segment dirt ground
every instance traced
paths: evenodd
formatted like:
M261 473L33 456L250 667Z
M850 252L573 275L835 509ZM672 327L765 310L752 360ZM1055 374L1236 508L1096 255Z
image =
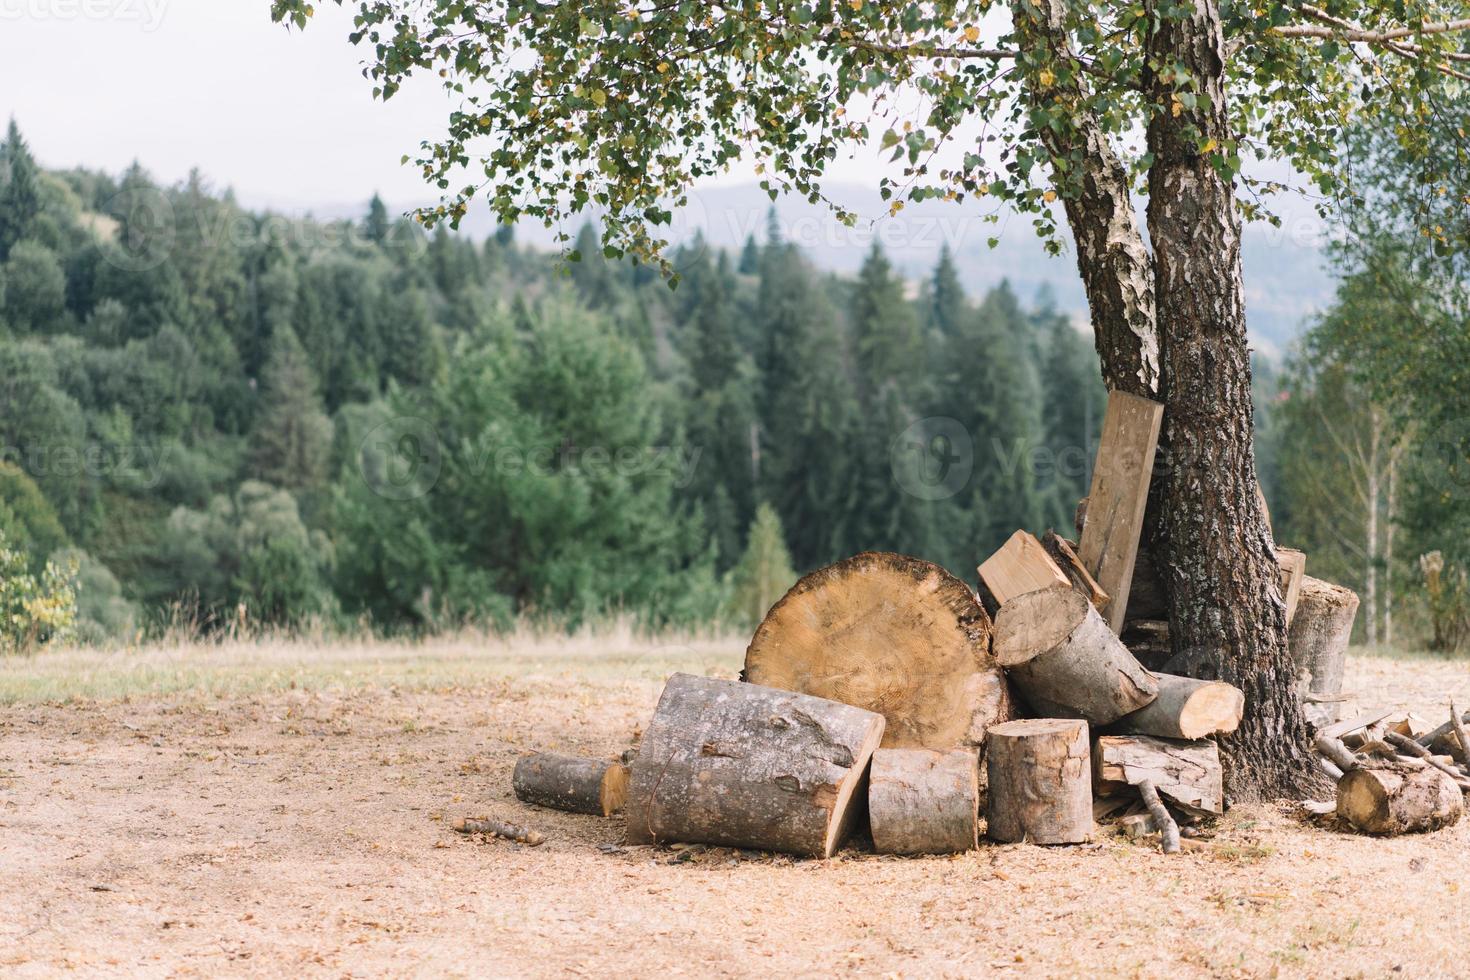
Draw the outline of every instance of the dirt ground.
M622 823L524 807L511 796L509 774L518 754L535 748L614 755L646 721L668 667L734 672L740 653L734 648L643 657L635 650L581 667L576 656L478 659L428 651L444 668L399 684L382 649L344 658L302 690L277 659L250 669L238 655L218 671L245 670L225 692L147 682L135 693L102 700L26 701L14 693L38 681L14 676L0 707L0 975L204 975L823 975L1453 976L1470 974L1470 821L1426 837L1376 841L1306 825L1286 805L1235 809L1218 824L1210 850L1165 857L1153 845L1106 837L1080 847L988 846L955 858L892 859L850 848L826 863L749 853L621 847ZM1362 707L1404 705L1438 721L1447 694L1470 705L1470 671L1440 661L1354 658L1348 680ZM482 812L535 827L549 838L541 847L463 838L449 830L453 817ZM355 662L372 682L347 677Z

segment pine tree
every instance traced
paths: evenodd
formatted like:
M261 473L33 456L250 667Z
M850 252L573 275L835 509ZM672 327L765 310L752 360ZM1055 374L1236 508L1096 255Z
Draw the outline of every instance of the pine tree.
M582 226L575 241L570 268L571 277L585 303L593 309L608 306L613 298L613 286L611 269L603 253L596 228L589 222Z
M760 622L771 607L796 581L797 575L792 567L779 516L768 503L761 503L750 526L745 551L731 573L730 619L748 628Z
M252 471L256 477L275 486L296 490L314 488L322 483L331 446L332 424L322 408L316 381L306 354L294 332L289 326L280 326L274 334L260 384L262 409L251 434Z
M12 116L5 140L0 147L0 162L4 169L0 174L5 180L0 185L0 261L5 260L16 243L25 238L41 209L39 186L39 169Z
M915 311L905 297L903 281L893 273L892 265L876 243L861 270L852 296L851 326L855 372L859 398L866 401L877 398L888 384L908 388L922 381L923 343Z
M742 249L737 271L742 275L754 275L758 273L760 264L760 249L753 234L747 236Z
M930 285L928 319L932 330L943 338L953 337L959 330L966 314L968 303L949 249L946 244L942 248L939 260L935 268Z
M368 212L364 221L364 234L368 240L380 245L386 242L391 226L391 222L385 205L379 194L374 193L369 204Z
M1036 319L1045 325L1046 351L1040 375L1043 432L1051 469L1045 490L1051 498L1049 522L1061 527L1070 527L1077 501L1088 493L1093 450L1100 430L1106 395L1090 344L1065 316L1043 307Z

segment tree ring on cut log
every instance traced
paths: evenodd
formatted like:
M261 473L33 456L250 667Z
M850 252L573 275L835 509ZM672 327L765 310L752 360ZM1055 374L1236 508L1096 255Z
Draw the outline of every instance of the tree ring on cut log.
M1013 667L1027 662L1061 645L1086 619L1090 604L1087 598L1070 587L1056 587L1024 594L1013 599L1002 607L996 617L994 631L994 655L1001 667Z
M1011 718L1012 706L1004 676L989 653L991 621L969 586L937 565L911 557L888 553L866 552L810 573L799 581L767 614L748 647L742 679L756 684L800 692L879 712L886 720L883 747L948 749L983 745L988 726Z

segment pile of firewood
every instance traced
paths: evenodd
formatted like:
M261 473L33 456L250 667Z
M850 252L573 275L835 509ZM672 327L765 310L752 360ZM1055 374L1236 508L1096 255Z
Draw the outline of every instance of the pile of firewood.
M1465 726L1470 720L1470 712L1462 716L1451 703L1449 720L1433 729L1413 715L1369 714L1326 726L1316 732L1315 745L1321 767L1337 782L1336 814L1353 827L1366 833L1393 834L1434 830L1458 822L1464 810L1463 794L1470 791L1470 737Z
M1243 716L1244 695L1232 685L1174 674L1155 567L1139 544L1162 412L1159 404L1117 392L1109 402L1090 495L1079 507L1078 540L1019 531L980 566L977 590L932 563L888 553L863 553L806 575L770 610L748 646L740 682L677 674L669 679L635 754L618 763L539 755L524 757L515 769L514 790L521 801L604 816L625 808L630 843L685 842L828 856L857 828L865 828L877 852L903 854L951 852L976 847L981 832L1000 842L1076 843L1093 837L1097 820L1114 820L1129 834L1159 833L1165 852L1180 849L1180 827L1219 814L1225 806L1216 736L1233 732ZM1341 701L1342 663L1358 601L1351 591L1305 576L1305 555L1278 548L1292 646L1303 692L1340 785L1340 806L1356 826L1375 832L1419 829L1458 818L1458 786L1451 806L1432 777L1466 775L1399 732L1333 725Z

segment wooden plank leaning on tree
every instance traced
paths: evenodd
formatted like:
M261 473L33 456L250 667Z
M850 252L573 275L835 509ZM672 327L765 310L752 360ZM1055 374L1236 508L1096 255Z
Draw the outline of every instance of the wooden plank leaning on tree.
M1093 773L1098 797L1110 795L1148 780L1160 794L1188 812L1207 814L1223 813L1223 783L1218 748L1212 740L1184 741L1141 736L1101 736L1095 740L1093 752Z
M1014 717L1014 706L1004 675L990 652L991 621L970 587L937 565L901 555L867 552L805 575L770 611L756 631L746 653L743 678L753 683L809 694L880 712L887 718L883 746L943 749L983 746L987 727Z
M1299 598L1305 576L1306 556L1303 551L1279 546L1276 550L1280 575L1282 596L1286 606L1286 616L1288 627L1292 623L1298 607Z
M620 762L574 757L550 753L534 753L517 760L512 779L514 794L519 801L566 811L607 817L621 810L626 798L629 770Z
M1115 633L1121 632L1125 616L1163 414L1163 404L1118 390L1110 391L1079 546L1079 555L1085 567L1110 598L1103 614Z
M1018 530L977 569L982 587L981 595L986 601L987 611L992 613L1007 602L1026 593L1057 586L1068 586L1070 581L1039 541L1026 530Z
M821 857L830 857L845 837L853 811L853 796L883 735L883 715L808 695L750 684L678 673L669 678L633 764L627 807L627 836L629 843L684 842L762 849Z

